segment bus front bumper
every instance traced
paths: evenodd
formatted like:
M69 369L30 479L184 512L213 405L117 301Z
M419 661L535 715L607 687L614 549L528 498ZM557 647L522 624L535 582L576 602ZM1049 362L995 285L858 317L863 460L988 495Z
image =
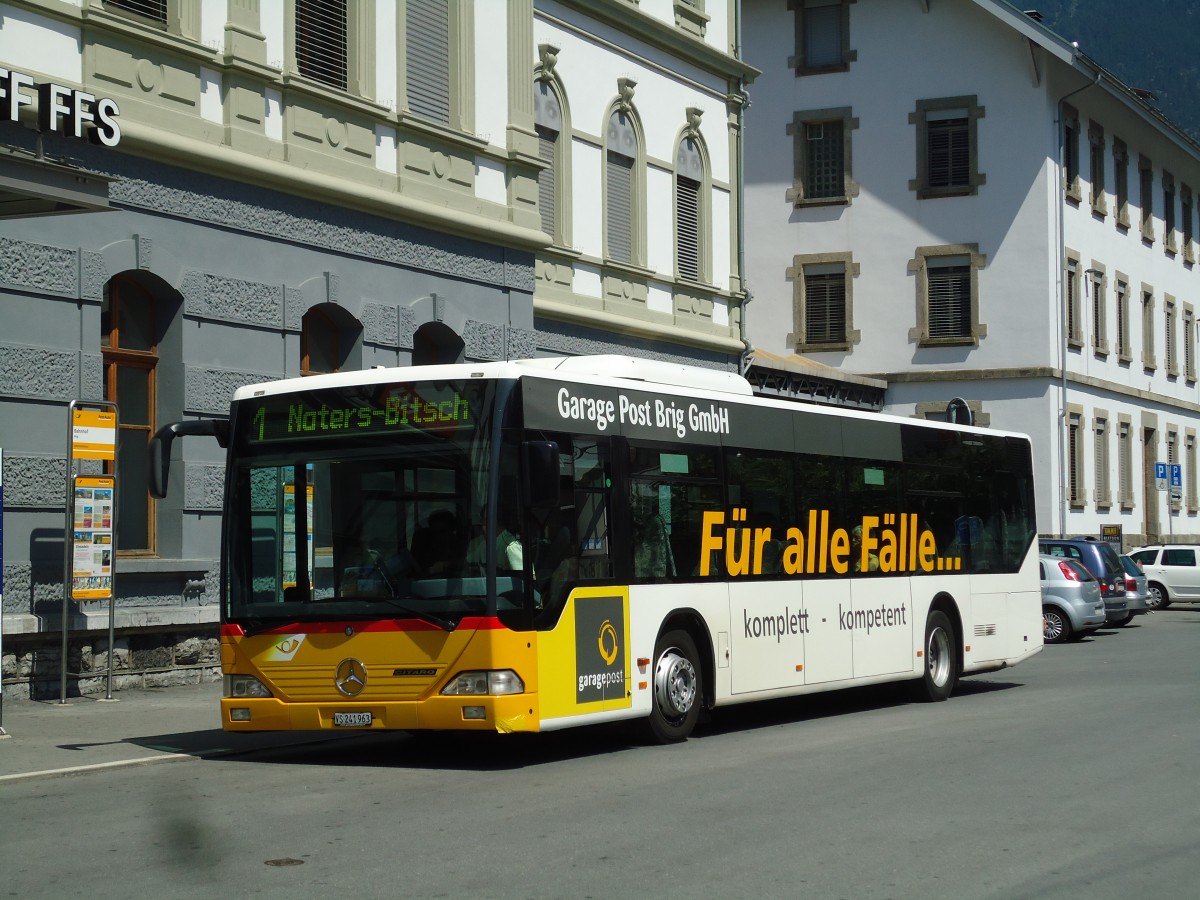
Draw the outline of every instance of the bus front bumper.
M220 703L223 730L234 732L289 731L320 731L453 730L515 732L539 731L536 698L530 693L504 696L452 696L431 698L419 701L357 701L286 702L275 698L223 698Z

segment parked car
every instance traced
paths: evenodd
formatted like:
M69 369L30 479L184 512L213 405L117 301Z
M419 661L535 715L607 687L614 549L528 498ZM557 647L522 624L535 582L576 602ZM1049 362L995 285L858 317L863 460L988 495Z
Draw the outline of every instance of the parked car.
M1078 638L1106 623L1106 606L1100 592L1099 583L1086 568L1074 560L1065 557L1042 554L1039 558L1043 612L1043 638L1048 643L1061 643L1073 637Z
M1177 600L1200 600L1200 546L1183 544L1157 544L1135 549L1128 555L1141 566L1147 578L1151 608L1165 608Z
M1121 625L1127 624L1134 616L1143 614L1150 611L1151 607L1148 580L1140 566L1129 555L1121 555L1119 558L1125 571L1125 584L1128 613L1126 618L1112 624Z
M1125 572L1117 552L1111 544L1094 537L1079 536L1070 538L1052 539L1039 539L1040 552L1052 556L1072 559L1084 566L1098 582L1100 591L1105 603L1107 622L1114 624L1124 624L1128 619L1128 603L1126 597Z

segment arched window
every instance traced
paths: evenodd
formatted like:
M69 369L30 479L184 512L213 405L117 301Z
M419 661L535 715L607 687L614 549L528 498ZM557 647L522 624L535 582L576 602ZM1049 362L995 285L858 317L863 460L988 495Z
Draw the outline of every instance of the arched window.
M549 82L543 80L536 82L534 90L534 117L538 143L539 157L545 165L538 175L539 202L542 230L553 239L555 243L560 243L558 207L560 167L558 156L560 139L563 129L563 120L561 103Z
M701 195L704 178L704 163L698 141L692 137L686 137L680 142L676 159L675 190L675 209L676 263L677 273L680 278L699 282L704 275L702 226L703 214Z
M322 304L308 309L302 320L301 345L301 375L310 375L331 373L358 367L362 326L358 321L335 304Z
M638 138L632 117L627 111L615 110L610 117L607 130L606 175L606 256L617 262L636 263L635 254L638 248L635 216L637 208L637 182L635 168L638 152Z
M152 555L155 551L154 504L146 489L148 466L148 441L155 429L155 378L158 361L158 331L154 298L146 288L129 275L118 275L107 283L101 309L101 335L105 399L118 403L119 419L117 461L120 486L117 492L117 549L120 554Z

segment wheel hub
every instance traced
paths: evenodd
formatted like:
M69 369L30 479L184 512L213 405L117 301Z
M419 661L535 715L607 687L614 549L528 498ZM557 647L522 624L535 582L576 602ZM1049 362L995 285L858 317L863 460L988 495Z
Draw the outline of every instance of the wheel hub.
M684 716L691 710L697 695L697 673L692 663L675 649L671 648L665 651L659 659L655 673L655 692L657 703L664 714L672 718Z

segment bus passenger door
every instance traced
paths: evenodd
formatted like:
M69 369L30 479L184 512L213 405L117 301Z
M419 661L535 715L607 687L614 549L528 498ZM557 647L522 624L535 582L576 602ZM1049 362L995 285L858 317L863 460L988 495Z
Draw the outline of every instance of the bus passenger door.
M851 607L839 616L839 627L853 635L854 677L866 677L906 672L914 668L913 645L914 624L909 577L867 577L851 580Z
M816 684L849 679L856 674L853 664L854 659L853 632L843 627L845 611L852 608L850 584L846 579L808 579L803 582L804 606L807 616L805 684Z
M795 580L769 581L731 581L728 589L731 632L731 692L739 694L801 686L805 683L808 623L805 613L801 583Z

